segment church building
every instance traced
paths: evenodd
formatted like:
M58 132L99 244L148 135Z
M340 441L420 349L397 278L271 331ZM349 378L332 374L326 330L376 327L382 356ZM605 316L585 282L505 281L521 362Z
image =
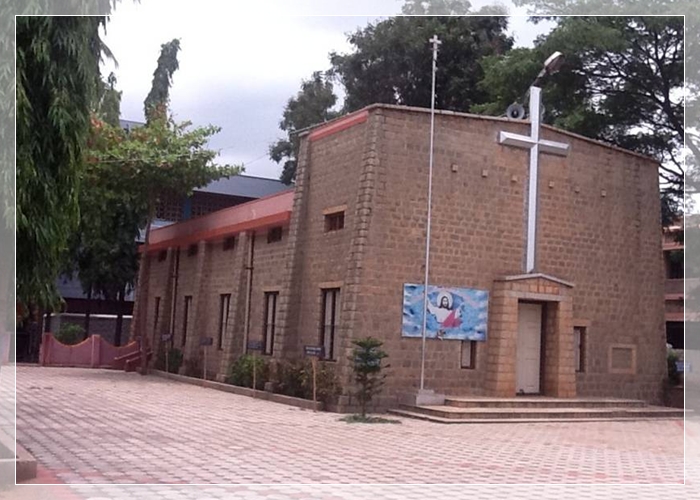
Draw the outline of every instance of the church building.
M342 387L341 408L354 389L350 357L353 339L371 336L383 341L390 365L381 403L388 408L419 389L422 375L425 388L441 394L510 397L525 393L565 398L592 396L660 400L665 373L664 292L658 166L652 159L534 122L436 110L429 243L428 297L425 292L431 116L429 110L389 105L373 105L302 133L295 186L285 191L152 231L147 278L139 290L137 308L147 308L147 338L157 351L165 334L187 359L202 358L201 338L212 338L207 363L222 381L231 363L256 343L271 360L302 358L305 346L323 346L325 361L334 367Z

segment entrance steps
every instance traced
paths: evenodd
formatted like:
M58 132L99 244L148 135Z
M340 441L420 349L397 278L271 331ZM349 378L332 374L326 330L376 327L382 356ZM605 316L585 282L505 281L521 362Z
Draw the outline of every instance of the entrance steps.
M589 398L564 399L541 397L489 398L485 397L446 397L444 405L437 406L423 405L419 406L409 405L402 405L397 409L389 410L391 414L443 423L494 423L575 421L579 422L660 419L683 419L683 409L652 406L641 400Z

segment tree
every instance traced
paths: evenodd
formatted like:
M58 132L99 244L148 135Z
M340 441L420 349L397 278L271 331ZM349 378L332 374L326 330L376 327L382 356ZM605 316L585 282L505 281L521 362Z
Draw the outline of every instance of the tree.
M175 39L161 45L161 52L157 62L157 66L154 72L151 89L144 102L144 111L147 122L157 118L162 115L169 103L169 93L174 72L179 68L179 63L177 57L180 47L179 39Z
M432 57L428 39L437 34L441 41L436 79L436 108L466 112L472 105L486 102L488 95L478 84L484 74L479 62L483 56L502 54L512 46L512 39L506 34L507 18L492 16L473 17L395 17L372 24L351 34L348 39L354 47L354 51L348 54L330 53L331 73L345 88L346 96L343 111L350 112L376 102L413 106L430 107Z
M397 17L371 24L348 37L355 50L348 54L330 53L331 68L326 75L316 71L310 80L303 81L301 91L287 103L280 126L288 137L273 144L270 149L270 158L284 166L280 179L289 184L295 177L298 142L296 131L333 118L340 114L331 110L336 102L332 81L342 84L346 93L342 112L347 113L377 102L429 107L432 69L428 39L436 33L442 41L437 78L438 95L436 105L443 109L466 111L472 103L482 103L488 94L476 86L483 72L477 62L483 55L500 53L512 46L512 40L505 33L507 22L505 17ZM469 3L457 0L439 0L431 2L406 2L404 13L442 12L447 8L457 14L469 8Z
M301 89L294 98L289 99L283 113L283 117L278 127L288 135L285 139L280 139L270 147L269 153L272 160L283 165L280 180L286 184L290 184L294 181L296 170L298 146L299 142L298 131L307 127L330 120L339 114L331 109L335 106L337 98L333 92L333 84L320 72L314 72L310 79L302 81Z
M465 15L469 13L471 8L471 3L466 0L406 0L401 10L403 15Z
M106 81L99 86L97 101L94 107L94 112L97 117L113 126L119 126L120 108L122 92L116 90L117 79L114 73L110 73Z
M558 127L656 158L659 162L664 198L664 220L669 223L683 193L682 145L684 136L682 90L683 80L683 19L676 17L569 17L557 19L558 24L549 35L539 38L534 49L516 49L502 56L484 58L484 78L480 86L491 96L491 103L472 107L473 111L491 114L502 114L510 103L520 100L542 67L544 59L556 50L564 53L566 58L561 70L544 82L545 121Z
M60 300L54 283L60 272L69 237L77 226L79 218L78 201L79 183L82 155L89 129L90 105L99 84L99 63L103 54L108 53L99 37L99 28L105 24L106 17L16 17L17 117L16 239L17 261L17 299L23 305L37 304L42 307L54 307Z
M69 256L64 274L72 278L76 273L87 299L85 317L84 332L86 339L90 334L90 317L94 298L120 301L120 306L128 289L133 287L138 266L136 239L145 222L145 208L129 187L114 182L115 178L103 170L113 168L112 164L105 165L86 162L81 172L79 197L80 223L71 238ZM119 124L121 93L116 90L116 77L112 73L100 87L93 106L94 120L101 120L113 127L112 133L122 134ZM115 344L120 345L123 313L120 308L117 317ZM93 127L88 142L89 147L101 140L98 136L98 128Z
M361 417L366 419L366 412L367 404L371 402L372 398L380 393L387 374L382 373L382 369L389 366L382 366L382 360L389 355L381 349L383 342L371 337L363 338L352 342L355 347L352 355L349 359L353 364L353 369L355 376L355 381L358 385L358 389L355 395L360 403L361 411Z
M406 0L401 10L402 14L407 15L420 15L443 16L448 15L459 16L472 14L473 15L499 15L504 16L508 14L507 8L497 2L492 5L487 5L475 12L471 11L472 4L467 0Z
M153 80L152 88L144 104L147 117L147 125L128 132L97 119L93 121L93 140L87 162L98 171L102 182L113 187L121 196L129 196L134 208L142 207L146 227L143 254L147 254L149 249L151 225L157 204L161 200L169 198L182 198L191 194L194 188L203 186L220 178L238 174L242 167L218 166L213 162L218 153L206 147L210 137L221 129L214 126L191 128L191 122L176 123L168 112L169 94L173 73L178 66L176 58L180 42L174 40L163 45ZM149 259L143 259L139 268L138 287L132 324L132 336L141 336L142 360L142 374L146 371L146 346L145 323L148 306L148 279Z

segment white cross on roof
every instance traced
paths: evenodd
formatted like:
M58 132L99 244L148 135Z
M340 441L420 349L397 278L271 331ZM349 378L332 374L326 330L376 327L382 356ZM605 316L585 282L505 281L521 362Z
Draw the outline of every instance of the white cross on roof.
M522 135L509 132L501 131L498 140L499 144L528 149L530 150L528 201L527 236L525 267L525 273L531 273L535 267L536 235L538 188L538 165L540 152L567 157L569 150L569 144L562 143L540 139L540 112L541 88L532 86L530 90L529 116L531 127L529 136Z

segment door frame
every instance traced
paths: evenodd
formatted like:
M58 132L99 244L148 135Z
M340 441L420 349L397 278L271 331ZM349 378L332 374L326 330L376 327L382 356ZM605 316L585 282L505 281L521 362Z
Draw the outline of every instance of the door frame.
M543 389L545 380L545 373L546 361L545 357L546 353L546 337L545 333L547 314L547 301L541 301L522 299L518 299L518 329L517 333L519 336L519 308L520 304L530 304L541 305L540 333L540 348L539 371L538 375L539 381L539 391L530 393L519 393L517 389L517 365L518 361L517 346L517 339L516 342L516 396L520 396L524 397L531 396L540 396L544 393Z

